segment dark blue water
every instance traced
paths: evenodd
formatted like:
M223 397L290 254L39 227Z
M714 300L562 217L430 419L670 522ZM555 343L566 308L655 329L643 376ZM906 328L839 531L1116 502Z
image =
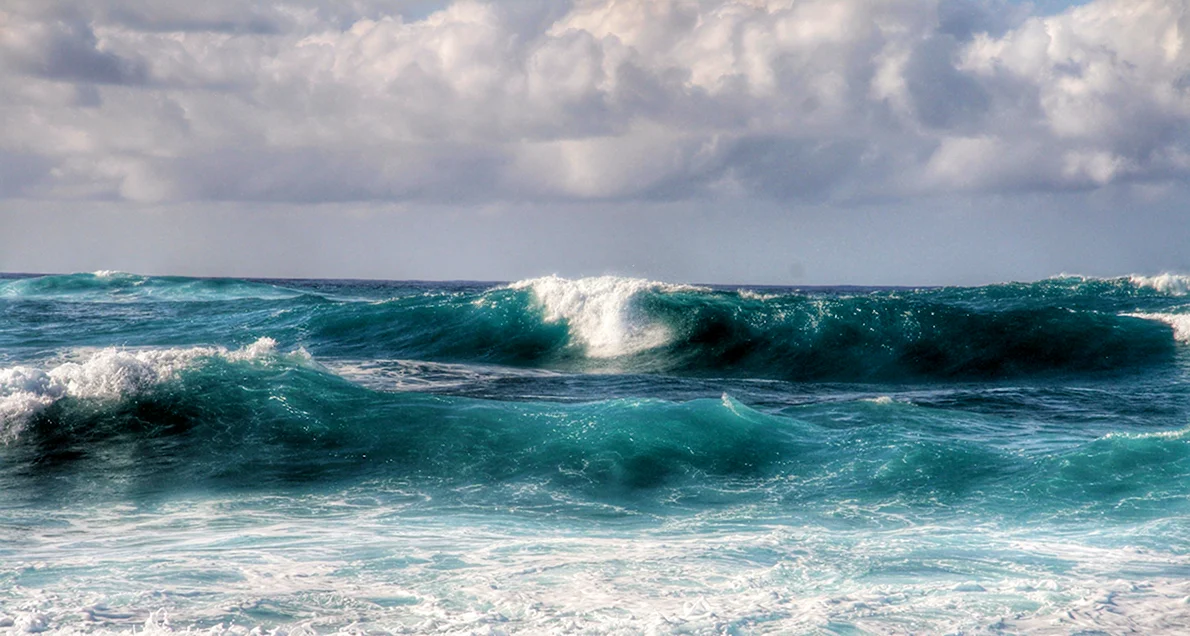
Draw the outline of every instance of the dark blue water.
M21 631L181 631L615 633L1183 632L1190 625L1190 278L1063 278L971 288L755 288L687 286L609 277L575 280L549 277L510 284L194 279L105 273L0 278L0 628Z

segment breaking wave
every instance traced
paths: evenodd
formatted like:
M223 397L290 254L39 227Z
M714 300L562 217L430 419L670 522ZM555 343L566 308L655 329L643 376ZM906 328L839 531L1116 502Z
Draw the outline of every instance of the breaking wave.
M250 281L219 281L90 274L0 281L0 295L15 303L12 315L32 326L33 333L10 332L12 342L52 347L63 340L67 324L41 326L43 310L37 302L86 300L95 308L119 299L154 301L173 317L183 318L200 332L154 334L145 320L119 323L139 339L166 344L201 337L217 341L231 328L264 334L328 358L421 360L446 363L491 364L572 372L656 373L678 375L849 382L992 379L1127 371L1169 363L1188 338L1184 308L1176 306L1180 277L1089 279L1073 277L972 288L904 289L720 289L608 276L571 280L553 276L500 285L376 287L358 294L328 293L317 287ZM114 345L123 342L120 331L110 333Z
M1149 288L1164 294L1180 296L1190 294L1190 276L1166 273L1154 276L1147 276L1133 275L1128 278L1129 282L1138 287Z
M1006 308L981 306L977 293L956 299L954 290L889 292L866 294L788 292L776 294L719 290L611 277L571 280L552 277L524 281L470 295L398 297L375 305L328 308L310 322L315 335L336 342L345 353L458 362L480 362L574 370L738 376L796 380L847 381L986 378L1121 370L1170 360L1176 343L1168 325L1112 312L1048 304Z
M244 348L230 351L222 347L200 347L169 349L125 350L110 348L88 354L79 361L65 362L48 370L25 366L18 366L0 369L0 442L9 441L17 437L30 420L60 400L67 399L103 402L116 402L146 393L156 386L176 378L181 372L203 360L217 357L230 361L257 359L275 354L276 342L270 338L261 338Z
M1105 435L1057 455L1023 456L964 435L965 418L885 398L834 405L827 414L805 409L800 417L761 412L729 396L678 402L649 398L616 399L574 404L486 400L370 390L327 372L301 355L278 355L273 342L263 339L241 350L205 349L97 352L81 363L66 363L46 372L11 368L3 371L8 441L1 449L8 470L56 471L56 492L68 492L71 477L86 482L75 486L91 493L107 479L112 487L150 489L195 487L263 488L280 483L324 486L345 479L395 479L451 497L467 497L469 484L489 485L475 495L537 506L564 495L639 505L707 504L708 498L763 501L796 508L853 496L903 502L961 501L972 496L990 506L1042 514L1155 514L1163 508L1153 503L1190 494L1190 438L1182 432L1145 435ZM839 429L840 418L855 425Z
M542 309L544 320L548 323L566 322L574 342L580 343L588 356L595 358L615 358L642 352L668 344L674 336L668 325L651 320L634 301L637 296L646 293L659 294L681 292L710 292L705 288L668 284L645 280L610 276L572 280L552 276L514 282L509 288L531 290Z

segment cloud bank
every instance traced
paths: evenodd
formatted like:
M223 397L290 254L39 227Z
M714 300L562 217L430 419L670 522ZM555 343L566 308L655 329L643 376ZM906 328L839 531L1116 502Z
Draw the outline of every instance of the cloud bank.
M1098 0L1046 17L998 0L580 0L573 2L336 3L290 0L268 3L113 0L79 3L14 0L0 9L0 197L70 200L297 202L398 201L433 202L667 201L696 199L852 202L953 194L1085 190L1126 183L1158 188L1184 183L1190 172L1190 9L1184 0Z

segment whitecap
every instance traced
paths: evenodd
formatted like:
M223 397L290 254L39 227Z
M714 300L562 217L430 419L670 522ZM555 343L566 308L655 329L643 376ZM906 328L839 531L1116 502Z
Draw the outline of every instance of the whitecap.
M1091 282L1096 281L1123 284L1129 284L1135 287L1151 289L1160 293L1177 296L1190 294L1190 275L1170 273L1169 272L1151 276L1136 274L1111 277L1099 277L1065 273L1047 279L1059 281L1066 279L1082 282Z
M84 399L111 400L137 395L163 382L173 379L184 369L205 358L218 357L233 361L253 360L273 356L276 351L276 341L265 336L239 350L229 350L223 347L202 347L132 350L109 348L91 353L80 362L65 362L47 371L33 367L21 366L0 369L0 443L10 442L18 436L32 417L64 397Z
M1190 314L1156 313L1125 313L1124 316L1132 317L1163 322L1173 327L1174 337L1177 341L1190 344Z
M671 293L685 291L709 291L704 288L613 276L602 276L572 280L554 276L519 281L511 284L510 288L531 290L542 309L544 321L552 323L565 321L574 340L583 347L588 356L594 358L614 358L633 354L663 346L670 342L673 336L670 328L650 317L636 305L635 298L640 294L648 292Z
M1165 294L1176 295L1185 295L1190 294L1190 276L1170 273L1165 273L1154 276L1131 275L1127 279L1136 286L1149 288Z

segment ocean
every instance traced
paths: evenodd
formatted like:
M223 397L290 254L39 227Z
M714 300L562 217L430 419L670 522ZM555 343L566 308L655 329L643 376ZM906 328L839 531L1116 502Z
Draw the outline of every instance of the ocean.
M1075 276L965 288L794 288L682 285L618 277L544 278L507 283L201 279L98 273L0 278L0 632L268 634L614 634L1187 633L1190 629L1190 278L1173 275L1101 279Z

